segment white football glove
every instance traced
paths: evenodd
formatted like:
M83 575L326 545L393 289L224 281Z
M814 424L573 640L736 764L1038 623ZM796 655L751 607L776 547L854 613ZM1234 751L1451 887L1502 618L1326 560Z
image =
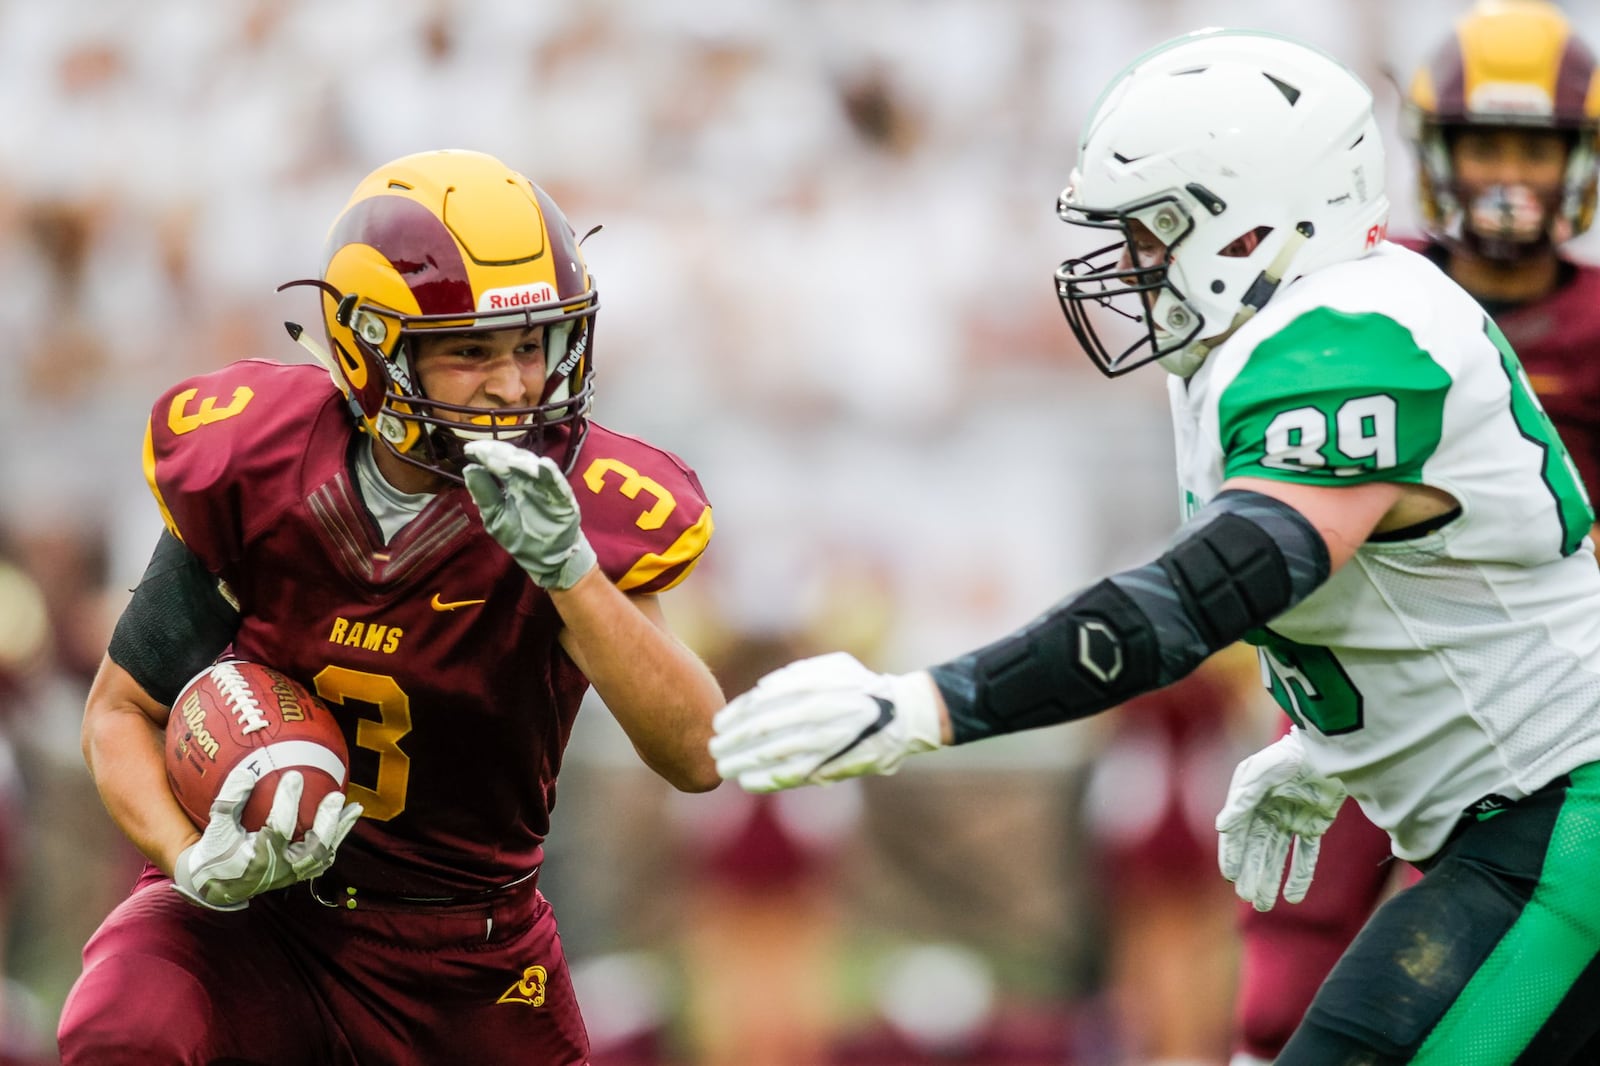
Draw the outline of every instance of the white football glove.
M332 792L319 802L313 823L300 840L292 842L304 780L298 771L285 772L280 778L268 816L260 830L251 833L241 825L241 813L257 781L250 768L242 764L229 773L212 804L209 821L199 841L183 850L176 859L173 882L177 891L193 902L214 910L233 911L244 909L251 897L323 874L333 863L337 848L363 812L360 803L346 803L343 793Z
M770 792L808 784L820 784L862 775L894 773L906 755L941 747L940 701L934 683L927 673L892 675L873 673L847 653L837 652L795 662L762 678L754 688L730 702L715 718L710 750L722 778L735 779L749 792Z
M462 471L466 486L481 515L486 530L503 547L542 589L568 590L596 564L596 555L582 529L579 507L564 474L552 460L498 440L479 440L465 444L465 451L475 461Z
M1225 804L1215 822L1219 835L1219 864L1223 877L1234 884L1237 895L1260 911L1271 910L1277 899L1281 882L1283 900L1297 904L1305 898L1314 874L1321 838L1335 819L1348 793L1339 782L1316 774L1308 765L1299 728L1239 764L1234 772Z

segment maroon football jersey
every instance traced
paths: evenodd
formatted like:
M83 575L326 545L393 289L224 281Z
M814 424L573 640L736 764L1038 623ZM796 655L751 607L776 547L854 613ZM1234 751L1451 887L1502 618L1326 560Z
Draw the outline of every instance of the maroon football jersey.
M1591 497L1600 489L1600 267L1563 259L1561 284L1545 298L1512 307L1492 308L1492 317L1512 345L1542 403L1577 466ZM1438 244L1409 240L1401 242L1442 265L1447 262L1448 252Z
M486 532L464 487L442 492L386 546L359 495L350 463L354 448L368 446L353 424L345 401L322 368L251 360L180 383L156 401L146 442L145 470L169 528L228 585L243 614L231 654L269 664L299 679L329 704L345 728L351 754L350 799L363 803L365 815L340 851L335 873L351 884L410 895L451 895L497 886L524 874L540 862L561 759L587 681L558 645L560 620L549 599ZM668 452L593 424L569 479L602 570L625 592L654 593L673 586L691 571L712 534L711 510L694 473Z
M1494 317L1524 366L1532 385L1566 445L1591 495L1600 490L1600 267L1571 262L1569 275L1560 287L1544 299L1500 312Z

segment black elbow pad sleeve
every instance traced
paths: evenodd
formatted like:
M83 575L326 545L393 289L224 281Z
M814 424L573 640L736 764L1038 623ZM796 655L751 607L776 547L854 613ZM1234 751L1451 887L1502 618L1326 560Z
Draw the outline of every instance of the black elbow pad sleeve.
M1322 537L1299 512L1272 498L1255 493L1230 491L1220 495L1188 524L1172 548L1150 564L1115 575L1062 602L1018 632L930 671L947 703L956 743L1085 717L1183 677L1208 656L1295 605L1329 577L1329 561Z
M1068 599L1020 631L930 671L950 710L956 744L986 736L1050 725L1104 709L1144 691L1140 679L1153 676L1159 656L1154 633L1133 600L1109 578Z
M1258 524L1233 513L1218 515L1202 533L1183 539L1157 561L1206 645L1219 648L1240 638L1243 634L1289 607L1291 600L1291 584L1285 559Z
M164 530L143 576L116 625L107 651L110 659L129 673L154 700L169 706L184 684L229 647L239 627L240 613L223 593L218 578L207 571L202 561L171 533Z

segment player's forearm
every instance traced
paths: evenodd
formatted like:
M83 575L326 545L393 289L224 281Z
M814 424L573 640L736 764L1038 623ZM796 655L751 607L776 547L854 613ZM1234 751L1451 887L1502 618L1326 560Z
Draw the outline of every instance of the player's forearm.
M667 630L654 600L634 601L617 590L597 568L568 590L552 592L552 599L565 624L562 643L617 720L646 764L675 787L685 791L707 791L721 782L707 748L713 715L725 704L720 687L705 664Z
M86 703L81 739L84 757L101 798L112 819L142 853L169 875L178 853L200 836L173 797L166 779L163 747L165 734L124 688L132 680L108 658L103 664Z
M1221 493L1187 526L1174 545L1154 562L1113 576L1065 600L1016 633L928 671L940 691L949 736L957 743L1080 719L1180 679L1210 655L1304 599L1329 576L1329 555L1321 534L1303 515L1280 501L1248 490Z

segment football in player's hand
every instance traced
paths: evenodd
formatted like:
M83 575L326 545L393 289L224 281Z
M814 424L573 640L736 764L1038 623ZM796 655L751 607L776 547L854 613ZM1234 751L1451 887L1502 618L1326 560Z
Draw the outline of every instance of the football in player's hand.
M330 792L344 790L348 776L348 750L341 730L330 709L298 683L276 670L258 663L232 660L216 663L190 681L174 701L167 724L165 746L167 779L177 800L198 829L207 825L213 800L224 779L238 764L247 763L258 780L242 813L242 824L250 832L259 829L269 812L276 787L285 771L299 771L305 786L300 802L296 838L310 826L319 801Z

